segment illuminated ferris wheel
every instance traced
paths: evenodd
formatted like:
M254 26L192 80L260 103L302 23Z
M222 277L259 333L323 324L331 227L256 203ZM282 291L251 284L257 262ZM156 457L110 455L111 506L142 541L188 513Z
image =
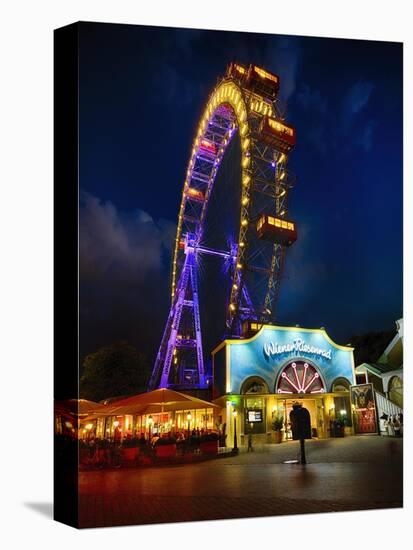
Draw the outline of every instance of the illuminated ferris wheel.
M257 66L232 63L228 68L227 73L211 93L200 120L188 163L179 212L172 267L171 306L149 385L149 390L157 387L194 388L207 388L210 381L204 363L205 338L222 323L222 336L235 338L250 335L263 324L275 321L275 308L281 280L285 251L297 238L296 224L288 218L288 196L294 180L287 170L288 156L296 142L295 129L285 123L279 107L279 77ZM207 280L208 262L222 265L217 269L223 280ZM215 297L221 293L218 308L207 312Z

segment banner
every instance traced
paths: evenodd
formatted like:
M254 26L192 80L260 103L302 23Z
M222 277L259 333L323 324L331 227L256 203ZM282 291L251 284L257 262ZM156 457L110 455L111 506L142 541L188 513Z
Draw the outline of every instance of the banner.
M369 383L355 386L351 386L350 390L351 394L351 398L353 423L355 434L374 434L378 432L377 427L377 419L375 402L373 385Z

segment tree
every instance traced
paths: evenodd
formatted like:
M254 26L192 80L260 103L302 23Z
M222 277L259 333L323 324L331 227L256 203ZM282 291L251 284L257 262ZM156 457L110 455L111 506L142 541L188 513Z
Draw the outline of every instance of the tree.
M131 395L145 391L151 370L150 366L145 355L139 352L125 341L121 341L106 347L101 348L97 351L86 356L83 363L83 373L80 379L80 394L82 398L98 401L111 397Z
M352 336L350 340L353 347L355 348L354 353L355 364L356 366L362 363L376 363L391 340L394 336L396 332L394 328L393 330L377 332L372 332L364 334Z

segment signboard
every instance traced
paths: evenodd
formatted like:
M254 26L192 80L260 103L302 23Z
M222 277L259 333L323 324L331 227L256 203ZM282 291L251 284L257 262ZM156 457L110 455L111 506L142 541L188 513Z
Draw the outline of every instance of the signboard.
M223 389L225 393L241 394L243 385L251 377L260 379L266 384L268 393L276 393L278 380L287 365L294 363L313 365L323 381L323 387L326 393L331 392L334 381L338 378L345 378L351 384L355 382L353 371L353 348L334 344L323 329L305 329L298 327L281 327L265 325L252 338L243 340L227 340L228 353L221 358L214 359L214 376L218 378L222 374L225 378L225 385ZM297 385L294 372L290 372L289 378ZM287 387L293 394L301 392ZM220 367L220 361L225 363ZM310 391L317 388L307 388Z
M375 402L373 385L369 383L350 387L351 402L353 418L353 423L355 434L373 434L377 433L377 419Z
M248 422L251 423L261 422L263 421L263 417L262 410L260 409L258 410L248 410Z

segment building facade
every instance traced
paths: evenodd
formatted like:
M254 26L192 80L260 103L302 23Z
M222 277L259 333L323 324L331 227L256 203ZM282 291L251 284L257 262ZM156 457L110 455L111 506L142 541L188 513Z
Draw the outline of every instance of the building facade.
M294 403L298 401L310 412L313 437L327 438L332 435L334 423L339 419L343 420L347 433L352 433L351 422L350 386L355 385L353 347L336 345L323 329L311 329L265 325L260 327L255 325L256 332L251 338L223 341L213 352L213 392L214 402L223 408L222 422L226 428L228 446L232 446L236 426L238 444L245 445L249 434L253 434L254 443L271 443L275 437L274 425L281 420L283 441L292 438L289 422L289 414Z
M372 383L376 391L382 394L402 411L403 407L403 319L398 319L396 323L397 332L377 361L377 363L362 363L356 367L356 376L359 383L363 382Z

